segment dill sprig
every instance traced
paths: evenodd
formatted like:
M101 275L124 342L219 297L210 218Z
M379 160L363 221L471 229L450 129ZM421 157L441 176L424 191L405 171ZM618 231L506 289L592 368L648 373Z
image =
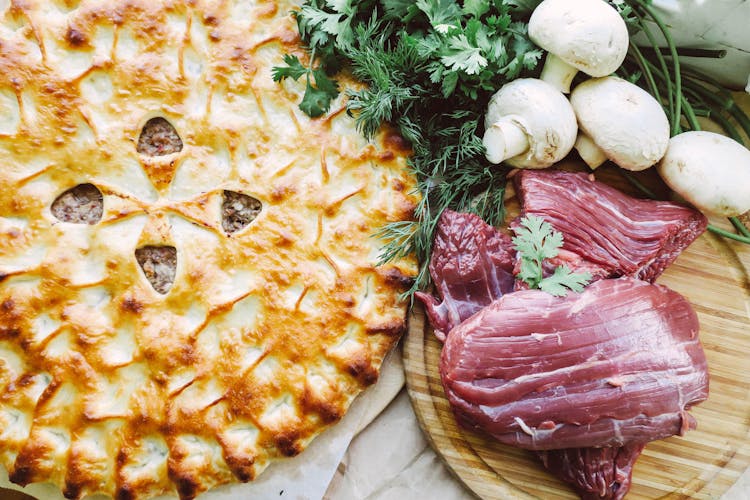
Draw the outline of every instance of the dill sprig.
M466 110L462 110L436 115L425 121L420 129L424 136L412 138L414 152L410 164L418 180L418 189L422 196L416 208L414 221L390 223L379 230L376 235L387 242L380 257L381 264L413 253L422 259L419 273L408 295L427 286L430 280L427 266L438 221L446 208L477 214L491 225L500 226L505 219L504 195L507 169L491 165L484 160L482 142L477 132L483 119L483 114ZM401 124L402 133L410 124Z

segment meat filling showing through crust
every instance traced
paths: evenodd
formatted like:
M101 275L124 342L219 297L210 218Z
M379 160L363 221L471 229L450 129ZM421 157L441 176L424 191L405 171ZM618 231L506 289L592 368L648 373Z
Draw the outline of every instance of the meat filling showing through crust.
M63 222L93 225L97 223L101 220L103 212L103 196L100 190L92 184L81 184L64 192L54 200L51 206L51 211L54 217Z
M182 140L173 126L165 119L161 117L156 117L149 120L144 126L140 135L137 146L137 152L149 156L163 156L182 151L183 145Z
M135 250L136 260L142 269L146 277L154 289L161 294L166 294L170 289L175 280L177 255L176 248L171 246L145 246Z
M222 212L222 227L227 234L232 234L241 230L255 220L262 209L262 203L258 200L250 196L232 191L225 190L223 195Z

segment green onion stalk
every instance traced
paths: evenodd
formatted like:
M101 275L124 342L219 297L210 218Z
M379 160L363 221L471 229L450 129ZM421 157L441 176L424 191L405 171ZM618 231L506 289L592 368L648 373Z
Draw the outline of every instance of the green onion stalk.
M692 49L688 52L676 46L667 27L651 4L650 0L625 0L628 9L620 8L630 26L643 33L650 46L640 47L631 41L630 49L624 65L619 72L621 76L641 86L652 94L663 105L670 122L672 136L688 131L702 130L697 116L707 117L712 120L730 137L747 147L742 132L750 138L750 118L735 102L730 92L710 76L696 70L682 67L680 63L680 55L721 58L725 55L724 51ZM730 221L736 232L731 232L712 224L708 226L708 230L721 236L750 245L750 230L735 216ZM627 179L647 196L655 198L655 194L629 173L623 172ZM660 34L667 46L661 48L658 39Z

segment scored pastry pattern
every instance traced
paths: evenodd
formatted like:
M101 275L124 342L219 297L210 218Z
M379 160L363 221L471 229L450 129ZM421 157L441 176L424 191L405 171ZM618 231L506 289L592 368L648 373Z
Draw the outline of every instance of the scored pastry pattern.
M355 395L377 379L380 363L404 327L405 304L397 298L415 269L412 261L376 266L382 242L371 236L384 223L410 218L416 201L402 140L386 129L371 144L362 139L339 98L330 114L312 121L297 108L305 84L273 82L269 73L287 51L302 55L291 12L295 2L127 0L118 1L0 0L0 315L0 461L16 483L54 482L72 499L99 492L119 498L145 498L174 490L186 499L220 483L252 480L275 458L298 454L314 436L342 417ZM166 150L154 153L139 146L144 125L157 118L172 127L180 146L167 127L161 130ZM60 199L80 185L82 195L70 204L91 211L81 220L60 215ZM171 263L171 274L159 286L152 281L158 259L143 257L142 249L154 249ZM225 208L249 201L253 217L243 218Z

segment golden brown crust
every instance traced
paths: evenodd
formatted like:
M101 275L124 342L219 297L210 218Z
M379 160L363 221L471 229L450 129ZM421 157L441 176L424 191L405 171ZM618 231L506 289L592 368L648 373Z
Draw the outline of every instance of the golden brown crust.
M380 364L404 328L405 305L397 299L416 270L411 260L376 268L380 242L370 236L385 223L412 217L414 181L405 169L408 146L390 129L368 144L358 135L339 98L327 116L312 121L297 108L305 83L273 83L269 71L287 51L302 55L291 12L294 1L13 0L0 16L0 152L5 162L0 171L0 425L0 462L18 484L49 480L72 499L99 492L120 499L146 498L170 491L188 499L220 483L253 480L272 460L300 453L314 436L341 418L357 393L377 380ZM96 186L103 198L101 219L93 224L60 221L50 207L61 194L83 183ZM156 292L136 260L136 249L152 246L176 248L175 280L165 293ZM228 233L222 223L224 192L250 196L263 206L253 221ZM181 148L166 126L158 149L138 148L143 126L157 116L165 119L179 136Z

